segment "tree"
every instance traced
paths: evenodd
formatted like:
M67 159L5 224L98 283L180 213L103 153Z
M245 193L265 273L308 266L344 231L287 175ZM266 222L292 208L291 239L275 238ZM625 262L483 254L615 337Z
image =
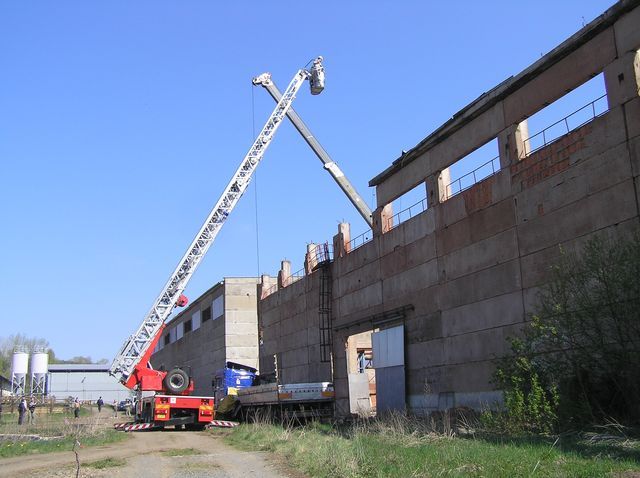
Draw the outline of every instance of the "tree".
M507 396L518 391L514 384L518 382L526 400L532 394L532 376L551 399L555 389L559 396L557 411L562 422L566 424L584 424L610 418L629 423L640 423L640 298L640 234L636 233L632 238L614 241L596 238L589 241L580 255L562 252L559 262L552 268L550 281L540 295L537 311L525 329L524 338L511 340L513 355L500 363L495 377Z
M26 351L30 352L37 348L44 350L51 354L53 353L49 347L49 343L46 339L40 338L32 338L22 334L17 334L4 338L0 338L0 375L9 378L11 375L11 367L13 351L18 347L23 347Z

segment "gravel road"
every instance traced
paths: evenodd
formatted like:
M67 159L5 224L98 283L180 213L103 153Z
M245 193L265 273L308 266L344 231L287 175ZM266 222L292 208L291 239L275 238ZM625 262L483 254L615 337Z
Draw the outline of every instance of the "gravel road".
M221 437L205 432L181 431L168 431L133 432L129 440L100 447L81 448L79 452L81 467L79 476L85 478L101 478L105 477L124 478L134 477L175 478L249 478L253 477L274 478L291 477L302 478L300 474L288 470L273 460L266 453L238 451L224 444ZM58 452L49 454L25 456L0 460L0 477L43 478L76 477L76 468L75 455L71 452ZM124 460L125 464L101 469L96 469L82 464L100 461L109 458ZM179 450L193 449L191 454L181 456Z

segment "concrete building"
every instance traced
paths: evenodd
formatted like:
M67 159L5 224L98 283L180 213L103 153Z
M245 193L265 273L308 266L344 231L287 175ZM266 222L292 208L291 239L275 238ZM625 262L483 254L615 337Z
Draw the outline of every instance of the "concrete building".
M517 334L536 306L537 295L562 248L576 252L593 236L625 237L639 228L640 120L640 2L623 0L529 67L479 97L369 182L376 190L377 203L371 240L350 241L349 225L341 224L333 242L333 260L315 268L310 255L305 277L290 281L290 266L284 262L275 287L266 276L260 293L259 320L263 344L260 350L260 368L263 373L273 372L276 366L283 382L335 381L338 414L347 414L353 407L349 391L354 389L347 345L353 336L370 333L376 380L378 410L401 409L422 412L458 406L479 407L502 399L490 382L495 358L507 352L506 338ZM570 110L554 126L567 125L561 134L529 132L527 119L597 75L603 75L607 97L590 99L582 110L590 116L575 125ZM478 182L475 171L468 187L458 178L451 180L450 167L492 140L497 145L498 157L489 162L490 175ZM412 213L392 210L392 202L419 186L425 198Z
M212 381L214 373L223 367L226 361L232 361L258 369L257 285L260 279L254 278L225 278L191 303L188 307L168 322L164 334L151 358L151 362L155 368L163 367L168 370L174 367L182 367L194 378L196 395L209 395L213 392Z
M101 396L106 404L111 404L114 400L119 401L130 397L131 391L125 387L114 377L109 374L109 365L89 364L49 364L46 383L46 394L60 399L71 397L78 398L82 401L90 401L95 402Z

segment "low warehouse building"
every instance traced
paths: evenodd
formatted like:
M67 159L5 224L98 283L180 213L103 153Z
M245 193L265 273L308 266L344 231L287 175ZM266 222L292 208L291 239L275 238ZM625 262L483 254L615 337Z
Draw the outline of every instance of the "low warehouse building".
M46 388L46 394L61 400L70 397L77 398L82 401L96 402L101 396L106 404L111 404L114 400L118 402L130 397L131 391L125 387L114 377L109 374L109 364L49 364L48 369Z

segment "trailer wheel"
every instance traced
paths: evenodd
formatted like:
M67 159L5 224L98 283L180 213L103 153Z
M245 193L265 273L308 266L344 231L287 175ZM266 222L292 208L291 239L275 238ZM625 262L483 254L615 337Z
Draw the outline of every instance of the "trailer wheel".
M184 391L188 388L189 384L189 378L186 372L178 368L176 368L168 372L164 380L164 383L167 389L172 393L178 394Z

